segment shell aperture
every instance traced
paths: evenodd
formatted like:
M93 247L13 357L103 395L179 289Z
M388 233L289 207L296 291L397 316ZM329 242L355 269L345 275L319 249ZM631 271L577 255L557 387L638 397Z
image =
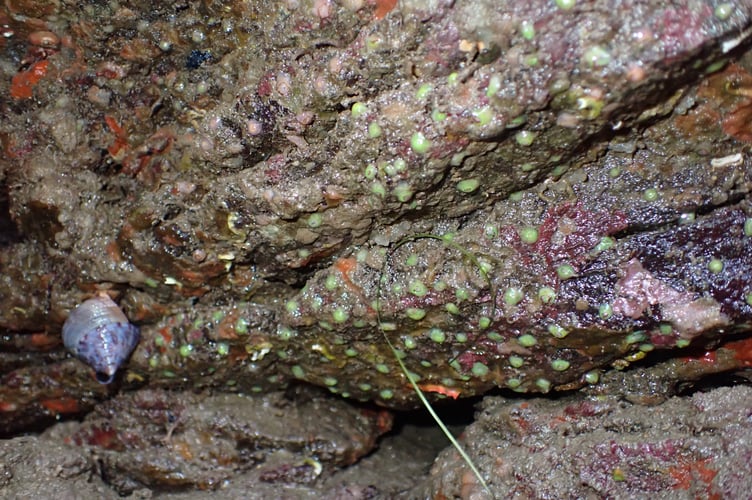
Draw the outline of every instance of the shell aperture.
M129 356L139 342L140 334L138 327L132 325L114 301L107 295L102 293L82 303L70 313L62 328L62 336L65 347L78 358L89 365L95 370L97 380L103 384L111 383L119 367Z

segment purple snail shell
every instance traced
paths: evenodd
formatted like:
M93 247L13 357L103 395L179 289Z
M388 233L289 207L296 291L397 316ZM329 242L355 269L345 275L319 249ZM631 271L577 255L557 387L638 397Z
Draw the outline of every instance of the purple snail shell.
M97 380L103 384L111 383L118 369L128 358L139 342L140 334L138 327L131 324L116 303L107 295L102 293L82 303L70 313L62 328L62 336L65 347L79 359L92 367L95 371Z

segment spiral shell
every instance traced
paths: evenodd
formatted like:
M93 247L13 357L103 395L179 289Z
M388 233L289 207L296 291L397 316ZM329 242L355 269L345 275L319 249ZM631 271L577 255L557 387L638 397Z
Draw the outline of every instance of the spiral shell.
M128 319L113 300L105 294L99 294L81 304L70 313L62 328L62 336L65 347L78 358L95 369L97 381L104 384L111 383L119 367L129 356L139 342L140 334L138 327L129 323Z

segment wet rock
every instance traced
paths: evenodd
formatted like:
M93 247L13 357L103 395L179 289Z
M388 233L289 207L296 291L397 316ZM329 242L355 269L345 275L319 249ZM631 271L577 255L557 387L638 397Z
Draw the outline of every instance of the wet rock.
M334 398L304 392L291 399L280 393L251 396L232 394L205 395L154 390L145 390L121 395L100 406L79 425L65 427L53 432L52 436L89 453L96 459L110 485L123 495L146 487L156 490L215 489L227 486L231 478L252 470L258 481L269 483L309 483L323 475L329 475L335 468L349 465L374 449L377 438L391 428L391 415L385 410L358 409Z
M488 399L464 442L499 496L742 496L748 486L748 389L741 386L680 399L673 396L710 374L733 372L748 378L752 316L752 221L750 163L750 3L693 1L568 2L376 2L303 0L299 2L93 3L70 10L53 3L7 2L0 9L0 145L0 414L1 435L40 429L63 417L83 418L54 427L41 438L17 438L0 447L0 483L5 490L56 496L71 492L107 498L99 477L121 493L137 496L202 488L304 498L396 496L398 486L336 473L368 453L391 424L389 414L348 404L348 398L404 409L420 404L409 378L432 400L468 397L501 387L505 397ZM98 385L89 367L67 356L58 337L62 323L77 304L106 291L142 331L142 341L112 384ZM417 496L483 495L463 463L448 449ZM517 392L551 393L585 386L587 394L548 399L509 399ZM319 385L333 395L274 392L301 383ZM658 370L642 365L667 358Z
M675 397L658 406L646 407L629 404L615 398L591 399L575 396L560 400L487 398L477 415L477 421L466 429L463 438L475 463L487 481L494 498L516 497L622 497L649 496L657 498L690 498L716 496L727 498L743 498L750 487L750 476L745 473L752 446L749 435L752 389L748 386L725 387L683 398ZM446 450L435 463L426 487L413 491L414 497L485 498L485 493L454 450Z
M5 498L74 498L83 496L92 498L115 499L119 496L110 489L100 477L96 475L96 466L83 450L75 450L60 442L53 442L34 436L26 436L0 442L0 491Z
M518 392L547 392L596 383L602 371L688 347L713 349L733 335L747 335L752 318L750 161L745 152L749 106L749 3L599 1L567 8L542 0L533 2L412 2L370 4L321 2L190 4L178 9L135 1L128 8L102 3L70 12L15 3L3 6L3 18L0 140L6 153L0 161L0 261L2 265L0 426L8 433L64 415L81 414L118 391L142 387L213 388L227 393L269 390L299 379L343 396L403 409L420 404L408 376L432 399L472 396L498 386ZM55 339L69 311L99 291L107 291L142 330L143 339L122 375L110 388L96 388L87 367L68 359ZM748 367L748 358L731 356L722 368L731 371Z

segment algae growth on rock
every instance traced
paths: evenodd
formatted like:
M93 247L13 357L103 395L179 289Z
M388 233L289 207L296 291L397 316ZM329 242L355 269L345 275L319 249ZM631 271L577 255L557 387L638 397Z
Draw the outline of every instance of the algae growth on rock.
M541 393L596 383L602 371L748 331L752 309L748 139L748 3L638 2L621 11L605 0L582 4L543 2L434 2L430 11L423 2L406 1L378 15L364 2L213 2L176 9L134 1L128 8L101 4L70 10L49 2L33 8L22 1L4 7L2 103L0 180L1 280L2 375L0 424L10 433L66 415L84 414L116 390L143 387L258 393L302 380L344 397L399 408L417 407L418 399L383 338L386 334L423 391L433 399L479 395L492 388ZM68 312L98 291L107 291L142 330L142 339L116 388L98 388L87 367L66 357L58 336Z

